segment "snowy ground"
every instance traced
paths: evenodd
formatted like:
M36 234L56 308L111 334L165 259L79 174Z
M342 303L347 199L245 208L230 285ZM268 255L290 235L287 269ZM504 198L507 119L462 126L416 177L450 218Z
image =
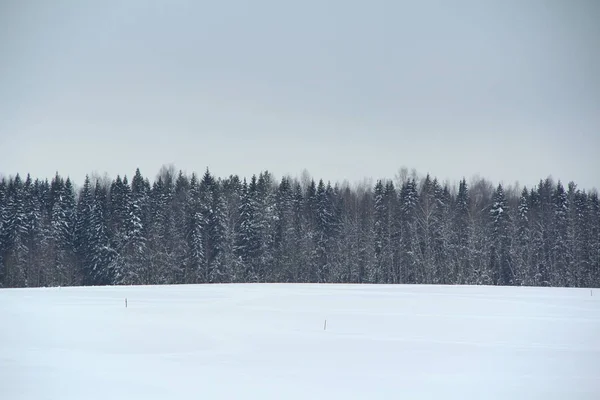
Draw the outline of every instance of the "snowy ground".
M213 285L203 286L128 287L0 290L0 398L7 399L320 399L600 399L600 290L568 289L412 286L290 285Z

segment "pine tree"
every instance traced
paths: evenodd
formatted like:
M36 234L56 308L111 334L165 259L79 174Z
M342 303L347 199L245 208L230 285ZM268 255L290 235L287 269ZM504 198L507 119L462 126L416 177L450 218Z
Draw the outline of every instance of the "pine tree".
M292 201L292 211L293 217L292 221L293 241L293 263L294 267L293 278L293 282L308 282L310 267L308 256L311 239L307 234L308 229L307 226L306 202L300 182L295 182L293 190Z
M570 226L573 231L571 242L574 266L572 267L575 275L575 286L580 286L587 287L592 286L590 257L592 246L592 224L588 197L587 193L577 190L574 195Z
M569 207L566 193L563 186L559 180L552 196L554 210L553 214L551 238L552 242L551 247L551 254L553 277L551 278L555 285L566 286L571 279L568 275L571 271L567 270L570 263L568 255L567 239L568 223Z
M5 254L3 258L4 264L4 286L9 287L24 287L26 284L26 279L25 272L28 259L28 249L26 245L27 239L27 229L24 202L24 185L18 173L13 180L9 181L7 189L7 196L6 211L7 215L5 225Z
M279 186L275 198L275 215L273 245L274 268L274 272L273 276L275 281L294 282L294 270L296 267L293 260L294 252L293 205L293 194L290 179L283 177Z
M94 209L94 198L92 190L91 182L87 174L79 198L77 207L74 242L82 277L82 283L85 285L91 285L95 284L93 263L91 259L92 246L91 245L92 238L91 237L93 230L92 222Z
M490 265L489 270L492 275L492 280L495 285L512 285L514 281L514 274L512 268L512 261L510 255L510 238L509 227L510 221L509 210L502 185L499 185L494 195L493 204L490 211L491 219L491 230Z
M373 194L370 188L359 194L358 207L358 237L357 246L358 260L357 283L371 283L374 276L375 262L374 251L375 253L375 245L373 227Z
M51 200L49 252L51 266L49 284L63 286L80 284L82 280L76 264L75 239L75 227L76 207L75 194L70 179L63 180L57 173L51 184L50 194Z
M415 254L417 259L416 280L417 283L434 283L434 276L436 272L435 254L434 245L435 216L437 205L435 194L438 189L438 185L437 180L432 180L428 174L422 184L418 203L416 220L418 229L417 234L419 244Z
M375 260L374 276L370 279L374 282L378 283L387 280L383 277L385 273L386 265L387 260L385 252L389 246L388 239L389 239L388 212L387 206L384 195L384 186L382 181L378 180L374 189L374 222L375 246L374 250Z
M52 280L52 271L48 262L51 258L52 249L51 220L51 214L49 210L48 202L50 197L50 184L48 180L41 181L37 181L34 185L34 190L38 205L40 218L38 228L35 234L36 238L34 239L37 243L37 254L36 259L37 267L36 286L45 287L51 284Z
M330 185L325 186L321 179L317 189L317 211L315 251L316 277L317 282L322 283L328 282L330 270L329 255L331 248L333 239L336 232L336 223L333 211L333 191Z
M24 187L24 193L25 221L27 232L25 245L28 249L27 253L28 255L25 272L25 286L31 286L35 287L40 285L40 270L43 266L41 256L43 250L42 223L41 203L38 194L40 184L38 180L34 183L28 173Z
M128 194L130 192L119 175L117 175L116 179L112 182L109 193L108 206L108 216L111 245L119 254L124 245L127 234L127 224L129 212L129 208L130 200Z
M471 269L470 260L470 250L469 246L471 233L471 224L469 216L470 200L468 186L464 178L460 181L458 192L453 210L452 220L452 224L454 228L454 233L451 246L452 250L452 259L453 267L450 273L450 282L456 284L463 284L467 282L467 277Z
M137 169L130 188L125 177L122 188L124 207L127 213L125 217L124 225L125 235L119 253L120 264L117 270L115 278L119 284L135 285L151 283L148 268L148 263L149 259L147 250L148 246L147 239L148 235L145 221L147 217L148 197L147 188L139 170Z
M111 268L114 258L118 255L114 248L111 247L108 231L108 225L106 215L107 206L108 188L103 186L97 181L95 186L92 210L92 214L90 222L91 232L89 239L90 241L89 246L91 255L92 275L91 280L97 285L106 285L115 283L115 271Z
M222 263L227 267L228 281L233 282L240 282L242 274L235 253L235 240L237 232L239 213L238 213L241 201L242 183L237 175L233 175L223 181L221 185L222 191L222 197L224 206L225 226L224 236L222 246Z
M359 278L361 266L359 262L360 258L359 250L363 241L361 235L359 213L359 201L355 192L347 186L340 191L340 196L339 239L340 246L338 263L334 267L332 271L332 282L336 282L341 283L345 282L350 283L357 283L361 280Z
M258 282L260 279L258 268L260 249L260 242L259 231L256 220L256 207L254 202L254 198L256 189L256 179L253 175L252 182L249 186L244 178L242 188L242 195L239 213L239 226L237 230L236 247L236 251L243 269L243 280L246 282Z
M396 203L396 193L392 182L387 182L384 187L383 181L379 180L374 189L374 222L375 244L375 273L374 282L383 283L391 283L398 280L398 267L395 256L397 255L394 249L394 243L397 239L396 225L394 220Z
M467 272L467 284L490 285L494 283L493 279L493 275L489 269L491 257L490 254L491 247L490 222L490 208L493 204L494 187L487 181L483 179L471 183L471 197L469 217L472 222L472 229L470 237L469 250L471 270Z
M547 286L552 286L556 284L555 280L557 276L553 269L554 265L552 258L552 236L554 232L553 225L555 207L552 200L554 183L549 178L540 182L538 189L539 211L538 217L539 217L538 231L541 241L540 257L538 263L542 278L542 285Z
M531 267L532 263L531 250L530 210L530 198L528 188L524 188L520 196L516 220L516 238L515 242L516 254L514 261L515 270L515 284L526 285L533 285L535 272Z
M590 269L587 280L590 287L600 287L600 200L597 192L592 192L589 197L590 233L590 256L589 267Z
M383 253L383 259L385 260L384 283L400 283L400 266L399 262L400 258L399 243L400 231L397 216L399 207L398 194L394 185L391 181L387 181L384 193L386 208L386 222L387 226L386 231L387 236Z
M306 260L306 266L302 280L304 282L316 283L318 280L318 270L316 249L317 231L317 187L315 181L312 179L306 189L304 204L304 225L303 234L305 238L303 249L304 254L303 256Z
M136 280L137 271L134 270L136 266L132 264L137 253L136 244L130 241L130 236L135 223L131 214L131 190L126 176L122 179L118 176L111 186L110 195L110 231L112 234L111 246L116 252L115 256L112 260L110 267L114 275L114 284L134 284Z
M148 262L148 266L149 280L154 284L160 284L173 283L170 274L170 264L173 260L171 250L172 228L172 214L170 206L172 195L171 187L167 186L160 175L153 185L150 195L150 214Z
M255 210L256 221L259 234L260 248L259 265L258 269L263 281L273 282L275 274L273 248L274 235L275 215L274 211L275 207L275 187L272 176L268 171L260 173L256 182L256 188L254 200L256 206Z
M205 248L206 270L207 274L206 278L209 283L214 283L225 282L229 279L223 259L224 253L224 241L226 229L225 210L225 204L221 195L219 184L210 174L207 169L201 184L206 194L205 221L205 233L204 237L205 243Z
M451 269L448 262L450 255L450 245L452 233L452 228L450 224L452 200L448 186L435 185L434 197L436 204L432 219L431 230L434 264L433 282L436 284L446 284L450 283Z
M5 268L4 259L4 255L7 250L8 224L7 196L7 187L6 180L2 177L0 180L0 288L5 286L6 273Z
M169 239L171 243L173 263L169 267L175 283L182 283L185 281L186 271L185 261L186 262L185 229L187 217L186 213L190 194L190 181L183 171L179 171L174 186L174 191L171 203L171 225L170 230L172 235Z
M400 262L401 268L402 283L407 283L412 284L417 283L417 259L415 251L418 244L417 239L417 224L416 220L417 216L418 193L416 188L416 184L414 180L408 180L402 187L400 195L400 217L401 233L400 238L401 258Z
M566 202L568 206L565 215L565 234L566 236L564 246L566 250L565 259L566 263L565 267L567 276L565 278L565 285L571 287L576 287L581 279L580 259L578 257L578 248L579 230L585 230L587 226L578 227L576 224L577 219L576 215L577 211L577 201L578 191L575 182L569 182L566 197Z

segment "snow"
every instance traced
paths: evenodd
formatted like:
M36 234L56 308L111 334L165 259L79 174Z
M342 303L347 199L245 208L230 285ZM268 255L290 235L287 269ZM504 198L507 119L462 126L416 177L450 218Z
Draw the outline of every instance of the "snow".
M433 286L307 285L297 284L268 285L240 285L62 288L0 290L0 398L11 399L359 399L600 399L600 290L580 289Z

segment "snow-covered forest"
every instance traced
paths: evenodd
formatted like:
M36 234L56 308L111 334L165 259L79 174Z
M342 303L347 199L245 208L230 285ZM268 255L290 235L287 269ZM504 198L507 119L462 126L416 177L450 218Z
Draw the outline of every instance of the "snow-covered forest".
M268 282L468 284L599 287L600 283L600 203L597 192L580 189L573 182L565 186L548 178L531 188L498 187L481 178L468 183L463 179L457 188L433 178L404 175L388 181L378 181L373 185L339 185L308 179L274 178L268 171L249 178L213 176L208 170L203 176L189 175L165 167L152 182L137 170L133 178L87 179L76 193L73 182L57 174L51 181L18 176L0 179L0 287L25 287L82 285Z

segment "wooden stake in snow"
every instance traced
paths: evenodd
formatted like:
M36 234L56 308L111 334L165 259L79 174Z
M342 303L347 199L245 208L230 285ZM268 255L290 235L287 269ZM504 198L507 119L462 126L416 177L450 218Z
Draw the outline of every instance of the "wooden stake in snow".
M127 298L125 298L125 306L127 309Z
M324 325L324 330L326 330L327 324L327 320L325 320Z

